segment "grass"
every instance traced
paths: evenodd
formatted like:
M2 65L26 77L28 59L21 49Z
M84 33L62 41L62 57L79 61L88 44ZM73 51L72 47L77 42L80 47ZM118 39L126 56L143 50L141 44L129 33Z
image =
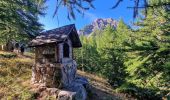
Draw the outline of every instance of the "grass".
M15 53L7 52L0 51L0 58L13 58L17 56Z
M33 60L27 58L23 59L22 58L14 57L10 58L6 56L3 57L5 58L0 58L0 91L0 99L3 100L12 100L17 99L24 100L28 100L32 98L34 94L31 92L30 91L29 82L31 75L31 68ZM12 55L9 53L3 52L3 56L4 55ZM0 52L1 53L2 55L2 52Z

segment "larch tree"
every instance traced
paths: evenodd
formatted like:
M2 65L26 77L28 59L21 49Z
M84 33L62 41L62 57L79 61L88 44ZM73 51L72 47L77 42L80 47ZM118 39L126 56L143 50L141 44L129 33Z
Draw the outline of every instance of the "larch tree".
M45 7L44 5L45 1L38 2L40 1L36 0L1 0L0 3L0 40L1 43L6 43L12 40L13 39L17 41L24 40L24 41L34 37L43 29L42 26L42 24L38 22L38 16L40 15L44 15L44 11L43 13Z

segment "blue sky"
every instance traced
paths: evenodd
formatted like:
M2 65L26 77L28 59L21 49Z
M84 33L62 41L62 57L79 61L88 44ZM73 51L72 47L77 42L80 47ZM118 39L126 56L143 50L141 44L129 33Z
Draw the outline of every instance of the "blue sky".
M83 18L81 14L76 13L76 20L71 20L71 21L67 19L67 13L65 8L61 6L58 13L58 18L56 15L53 19L54 9L55 11L56 1L58 0L49 0L46 2L46 6L48 7L45 12L47 12L46 13L45 17L40 17L40 20L39 20L43 25L44 23L44 28L47 30L55 28L69 24L75 24L78 30L79 29L83 28L86 25L91 23L94 20L98 18L112 18L116 20L119 20L121 17L125 22L126 24L130 25L133 21L133 10L131 9L126 8L130 6L132 7L133 5L133 0L124 0L118 7L114 9L109 9L117 2L114 2L118 0L95 0L93 3L93 4L95 7L95 9L93 9L91 8L90 10L86 11L84 16ZM58 24L57 18L59 19L59 23Z

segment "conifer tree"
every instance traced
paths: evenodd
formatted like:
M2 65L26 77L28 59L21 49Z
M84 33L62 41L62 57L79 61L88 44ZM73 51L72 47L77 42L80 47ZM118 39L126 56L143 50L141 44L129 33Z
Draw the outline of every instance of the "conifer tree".
M0 31L0 42L4 42L3 43L13 40L11 39L18 40L26 40L31 37L35 37L42 29L42 23L41 25L38 21L38 17L39 15L43 15L44 3L45 1L40 2L37 0L1 0L0 3Z
M168 12L170 11L165 8L159 8L152 10L154 9L150 9L149 8L147 17L143 20L144 19L139 20L136 24L140 27L139 28L136 32L135 31L132 37L135 37L131 43L129 45L132 49L132 53L129 53L129 58L132 58L126 63L127 69L125 70L129 73L130 77L127 78L127 81L134 84L139 87L145 88L149 88L154 90L158 90L162 88L168 88L168 85L167 85L170 80L169 72L170 64L169 66L170 58L170 51L169 53L170 47L170 43L169 38L170 40L169 26L170 22L168 17L170 13ZM149 93L146 94L149 95Z

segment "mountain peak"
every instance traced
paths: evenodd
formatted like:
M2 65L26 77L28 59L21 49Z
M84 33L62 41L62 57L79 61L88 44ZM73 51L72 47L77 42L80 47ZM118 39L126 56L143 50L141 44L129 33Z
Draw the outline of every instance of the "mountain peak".
M91 24L87 25L82 29L77 32L81 35L88 35L96 30L104 30L102 29L106 28L106 26L110 25L111 27L116 28L117 26L117 21L111 18L97 18L99 19L95 19Z
M94 20L94 22L101 21L113 21L115 19L111 18L98 18Z

